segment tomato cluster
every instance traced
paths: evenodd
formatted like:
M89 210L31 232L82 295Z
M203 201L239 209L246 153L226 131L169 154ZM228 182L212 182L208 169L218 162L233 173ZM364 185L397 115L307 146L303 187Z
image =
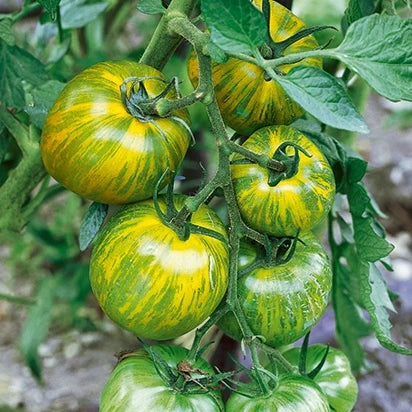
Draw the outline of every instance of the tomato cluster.
M229 245L226 227L212 209L204 204L177 224L187 198L182 195L157 196L157 191L169 182L165 170L176 171L183 159L191 139L188 112L183 108L163 117L147 109L158 97L176 100L178 96L160 71L142 64L130 62L104 62L85 70L68 83L49 113L43 132L41 145L44 164L48 172L65 187L91 200L111 204L128 204L111 218L96 239L91 259L90 278L93 291L104 312L116 323L139 337L157 340L173 339L197 327L211 315L224 298L229 282ZM239 153L231 157L231 180L242 219L251 228L263 234L269 245L276 238L289 239L296 249L284 260L268 259L268 248L256 243L242 242L239 259L238 298L252 333L274 348L289 344L306 334L322 315L328 303L332 277L329 261L325 251L311 231L328 213L333 203L335 186L330 166L316 145L298 131L287 125L303 114L303 110L285 94L280 85L265 78L264 70L244 61L229 59L226 63L213 65L213 79L217 100L226 124L247 138L241 147L258 155L265 155L285 166L281 171L260 166ZM101 411L164 410L195 411L217 411L223 408L220 392L207 386L214 373L210 366L200 358L183 373L181 369L188 355L185 349L159 344L152 350L143 349L131 354L119 363L103 391L101 402ZM251 398L235 393L227 400L226 411L283 410L328 411L330 403L337 411L348 411L353 405L354 383L347 365L339 371L332 365L335 358L345 359L343 353L330 351L326 367L336 374L329 386L324 383L327 370L313 380L306 376L280 373L271 393ZM271 44L278 44L303 28L303 23L286 9L271 1L268 17ZM229 311L217 325L231 337L240 341L243 337L235 315ZM312 36L306 36L287 47L283 54L312 49L318 45ZM189 60L189 73L195 86L198 80L196 59L192 56ZM181 378L199 384L197 391L186 391ZM321 66L321 60L309 59L299 64ZM349 389L337 379L344 375L349 377ZM295 363L295 353L291 351L284 355ZM317 359L316 347L308 355ZM262 9L262 1L254 0L255 5ZM286 73L293 65L281 67Z

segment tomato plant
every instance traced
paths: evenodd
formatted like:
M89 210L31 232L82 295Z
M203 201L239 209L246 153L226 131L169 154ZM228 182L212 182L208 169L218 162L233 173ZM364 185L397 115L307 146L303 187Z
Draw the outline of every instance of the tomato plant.
M155 362L144 349L131 353L118 364L104 388L101 396L100 407L100 412L130 411L134 410L155 411L159 410L213 412L223 410L223 404L220 393L216 390L211 393L202 393L202 385L201 380L208 376L214 376L214 370L207 362L202 359L197 360L192 366L195 371L192 377L194 382L199 379L198 386L194 386L192 391L178 390L173 388L179 376L178 371L180 362L185 361L188 351L181 347L169 345L156 345L152 350L166 362L172 373L168 374L160 374Z
M301 133L289 126L270 126L259 130L253 134L243 143L243 147L259 154L265 154L271 158L280 154L279 159L290 157L293 161L295 156L299 156L297 162L283 172L276 172L261 166L244 162L244 157L236 153L231 169L234 187L240 211L245 222L261 232L276 236L294 236L299 230L306 231L316 225L326 217L332 206L335 193L335 184L333 174L328 162L316 145ZM302 148L296 150L296 145Z
M303 244L298 243L294 254L290 261L283 264L269 265L255 268L241 277L238 282L238 292L239 300L246 318L254 335L262 336L266 344L276 347L294 342L301 337L316 324L323 314L326 308L331 287L332 275L328 258L323 248L312 233L306 232L300 236ZM255 262L258 257L258 248L250 244L242 244L239 256L239 265L240 273ZM234 316L231 312L221 319L217 325L228 335L237 339L242 339L242 334Z
M280 411L291 412L296 411L321 412L330 410L325 396L314 382L309 379L304 377L285 375L279 379L275 388L268 395L250 398L237 393L231 395L226 404L226 412L244 411L246 412L265 411Z
M213 64L212 74L215 92L225 123L239 133L246 135L262 127L277 124L289 124L304 113L303 109L287 95L280 85L266 76L265 71L257 65L235 58L229 58L225 63ZM280 47L279 43L288 39L306 27L304 23L286 8L275 1L268 1L269 9L266 19L270 24L270 40L266 49L270 57L274 57L312 50L318 47L318 43L313 36L307 36L289 45L284 44L284 48ZM318 67L323 66L320 58L308 58L296 64L286 64L278 67L281 71L287 73L296 65L308 65ZM189 75L195 87L198 82L198 67L196 59L192 54L188 64ZM254 0L253 3L262 10L262 0ZM273 42L279 44L279 48L271 47Z
M139 112L139 106L148 98L154 98L162 93L166 86L166 78L157 70L149 66L129 61L100 63L85 70L70 81L59 96L46 119L41 141L42 157L46 170L61 184L79 195L99 202L113 204L133 202L151 197L154 186L166 168L175 170L181 163L191 140L191 135L188 129L188 113L184 109L177 111L171 117L161 118L149 114L144 115ZM167 94L167 98L177 98L172 90ZM122 98L121 88L122 84L127 88ZM125 106L124 100L131 102Z
M349 361L343 352L335 348L329 347L325 362L320 370L313 379L325 393L331 407L335 410L341 412L346 412L351 411L355 404L358 393L358 387L355 377L352 375ZM317 344L308 347L306 361L306 370L311 371L317 367L321 361L327 348L326 345ZM293 348L284 352L284 357L293 364L297 366L299 362L299 348Z
M141 337L162 340L175 338L195 328L209 316L221 301L227 288L228 278L228 247L224 241L202 234L191 234L188 240L180 240L174 230L164 225L157 214L152 199L127 206L112 218L101 233L93 250L90 266L90 278L92 289L99 303L107 315L118 324ZM226 238L226 231L221 221L210 208L204 205L193 214L191 222L200 226L212 229ZM183 207L184 197L175 197L176 208ZM159 202L161 208L165 208L165 200L160 197Z
M323 359L319 347L310 347L304 362L310 329L320 320L330 300L335 314L337 341L357 373L367 365L360 339L374 333L382 346L396 353L411 355L412 351L392 341L388 311L393 309L394 294L389 291L379 265L389 269L388 257L392 248L378 219L384 216L363 183L368 163L352 148L342 145L355 133L368 133L369 129L361 114L366 87L393 101L412 100L410 84L411 21L396 15L395 2L349 1L342 20L342 32L334 48L319 46L313 35L327 27L305 27L301 19L273 0L138 0L139 12L162 15L145 48L139 50L116 37L118 31L140 29L151 19L128 20L136 13L134 2L107 1L26 0L19 11L0 15L0 174L0 230L20 232L27 224L35 239L50 245L52 260L38 264L46 278L37 289L35 299L6 298L29 306L26 331L21 340L22 355L37 378L42 379L38 348L53 321L54 305L63 295L61 284L80 285L72 300L76 310L86 301L89 284L80 278L90 257L90 286L100 307L114 323L138 336L143 349L122 356L102 395L101 410L223 410L218 384L228 390L227 410L330 410L351 410L356 399L356 386L345 357L332 349ZM79 232L79 250L71 236L58 235L33 219L37 211L65 188L93 201L81 222L73 218L72 226ZM214 372L200 357L207 349L210 359L216 347L207 342L216 326L239 342L250 368L233 359L236 369ZM39 20L34 34L19 35L13 25L28 18ZM179 339L189 350L167 346L149 346L141 338L154 340ZM311 230L316 226L327 232L331 260ZM279 346L293 343L306 334L298 363L295 348L285 352ZM179 86L182 69L187 63L194 90ZM189 110L208 119L189 123ZM102 315L94 305L97 329ZM333 62L322 70L322 61ZM90 245L92 254L81 254ZM356 90L362 97L351 100ZM191 140L194 148L186 155ZM173 77L169 82L162 70Z

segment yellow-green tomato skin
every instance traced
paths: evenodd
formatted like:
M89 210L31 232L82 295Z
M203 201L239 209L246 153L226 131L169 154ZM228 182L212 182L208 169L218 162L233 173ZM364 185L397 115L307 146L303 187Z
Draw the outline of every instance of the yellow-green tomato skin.
M234 393L230 396L226 404L226 412L330 412L327 400L325 396L314 382L308 378L296 375L289 375L280 378L277 385L272 392L265 396L261 396L254 398L249 398L240 394Z
M100 412L205 412L223 412L223 404L220 392L216 390L212 390L208 393L189 394L176 391L159 376L153 361L144 349L140 349L119 363L111 375L103 390L100 401ZM177 367L180 362L186 359L188 351L181 347L170 345L152 345L152 350L156 352L177 374ZM199 369L203 373L213 376L215 370L204 360L200 358L191 366L195 369ZM204 378L201 374L194 373L193 378Z
M306 244L298 243L292 259L287 263L265 267L257 268L238 279L238 293L239 301L249 325L254 335L262 336L266 344L274 347L278 347L292 343L306 334L321 318L327 306L332 284L332 272L327 254L315 236L310 231L298 236ZM243 337L233 313L229 313L218 322L218 326L229 336L240 341ZM239 270L246 268L255 261L257 254L257 246L242 241L239 258Z
M41 151L44 165L49 174L68 189L88 199L109 204L120 204L133 202L151 197L154 186L166 169L175 170L179 166L185 155L191 140L190 132L181 121L189 122L187 110L176 111L173 115L179 119L154 117L151 121L138 120L127 111L121 99L120 87L126 78L133 77L154 76L167 80L163 74L150 66L129 61L110 61L97 64L85 70L73 78L62 91L49 113L41 136ZM155 97L164 90L166 83L156 79L143 81L149 97ZM171 90L166 96L171 99L176 98L176 93Z
M317 146L301 133L289 126L270 126L258 130L245 141L242 146L258 154L265 154L272 157L279 145L287 141L297 144L307 151L311 156L311 158L300 152L300 159L297 173L292 177L282 180L275 186L269 186L269 170L256 164L231 164L231 170L233 183L241 214L245 222L251 227L263 233L275 236L295 236L299 230L304 231L311 229L326 217L332 206L335 194L335 183L333 173L328 162ZM233 158L234 162L244 158L237 153ZM294 154L294 148L287 148L287 154Z
M304 113L303 109L289 97L279 84L272 80L266 80L264 70L254 64L230 57L227 62L221 64L213 63L213 71L212 76L217 100L224 120L227 125L239 133L246 135L262 127L275 124L289 124ZM286 8L274 1L270 0L270 34L273 42L280 42L286 39L305 28L304 23L296 16ZM287 55L293 53L309 51L317 48L318 44L314 37L310 35L303 38L286 48L283 54ZM296 66L303 65L309 66L322 67L322 60L318 58L307 58L298 63L279 66L279 69L286 73ZM192 53L188 65L189 76L194 86L198 85L198 66L196 56ZM262 0L252 0L261 11L262 7Z
M152 199L125 207L111 219L99 235L93 250L90 265L90 278L92 290L104 312L117 324L143 338L159 340L173 339L195 328L211 314L223 298L228 284L228 248L227 243L209 236L192 233L187 241L182 241L172 229L162 223L155 210ZM192 223L215 231L227 238L226 229L216 214L207 205L202 205L192 216ZM176 195L175 202L177 209L182 208L185 197ZM161 208L165 210L165 200L160 196L159 203Z
M320 387L328 399L330 406L337 412L349 412L354 408L358 393L358 387L357 382L351 371L350 362L343 352L333 347L330 347L324 364L319 372L313 379ZM306 369L309 373L320 363L327 348L326 345L317 344L308 347L306 362ZM283 353L284 357L295 366L299 365L300 348L293 348Z

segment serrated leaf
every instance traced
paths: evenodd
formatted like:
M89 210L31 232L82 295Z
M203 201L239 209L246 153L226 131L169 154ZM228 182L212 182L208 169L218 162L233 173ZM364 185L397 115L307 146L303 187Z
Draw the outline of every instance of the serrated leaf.
M39 284L35 299L36 303L31 306L22 328L21 342L20 342L22 354L26 363L35 377L41 381L41 362L38 353L38 347L46 338L52 318L52 312L54 305L56 295L56 291L59 283L59 277L53 276L43 278Z
M137 5L136 8L141 12L147 14L156 14L163 13L167 10L163 7L161 0L139 0Z
M63 29L70 29L83 27L89 23L94 20L109 6L109 2L102 2L90 4L84 4L83 5L84 1L71 1L73 2L67 1L62 3L60 11L61 11L61 15L62 25Z
M50 80L42 85L30 91L29 95L26 97L27 105L24 110L29 116L32 123L40 129L42 129L49 110L66 84L56 80Z
M0 20L0 39L10 46L14 46L15 44L15 37L12 31L12 20L7 18Z
M211 38L214 43L224 51L251 54L266 41L267 36L266 27L266 23L263 14L248 0L222 0L218 1L212 0L202 0L201 5L202 15L211 33Z
M349 157L347 161L347 179L349 184L357 183L357 182L361 181L364 176L366 172L368 163L364 160L359 158L353 157Z
M406 100L412 100L412 88L410 82L412 71L412 27L412 19L404 20L397 16L381 16L376 14L358 20L350 26L344 39L338 48L333 51L334 55L347 65L351 69L362 77L376 92L393 101Z
M28 52L16 46L10 46L0 40L0 102L8 107L23 108L25 105L24 92L22 80L34 85L38 85L46 81L48 77L43 64Z
M379 1L369 0L350 0L347 8L344 13L344 16L341 23L342 29L344 33L346 32L348 27L354 22L366 16L373 14L376 10L376 3L379 3Z
M382 346L394 352L407 355L412 355L412 350L406 348L395 343L392 339L390 333L391 323L390 325L389 316L386 309L394 310L392 303L389 297L387 287L382 275L378 269L374 264L366 264L361 277L361 294L365 307L370 315L371 323L374 328L378 340Z
M353 220L354 230L354 237L359 256L363 260L369 262L375 262L389 255L395 247L373 229L374 218L372 217L363 218L354 216Z
M286 76L276 76L275 80L279 83L290 97L300 105L309 113L322 122L336 128L363 133L368 133L369 129L365 122L353 104L350 98L341 84L330 74L316 67L306 66L297 66L288 72Z
M56 19L57 11L57 7L59 6L60 0L37 0L38 3L47 11L50 16L51 19L54 20Z
M107 215L108 209L108 205L96 202L94 202L90 207L86 213L82 221L80 228L79 238L79 242L80 250L83 251L88 247L95 237L100 229Z

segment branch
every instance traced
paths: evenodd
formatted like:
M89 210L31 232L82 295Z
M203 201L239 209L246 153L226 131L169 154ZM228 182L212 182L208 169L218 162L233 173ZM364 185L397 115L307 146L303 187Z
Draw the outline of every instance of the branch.
M163 68L182 40L182 37L173 32L169 31L169 21L173 15L190 15L196 3L196 0L172 0L167 10L161 19L155 31L149 44L140 60L141 63L147 64L160 70Z

